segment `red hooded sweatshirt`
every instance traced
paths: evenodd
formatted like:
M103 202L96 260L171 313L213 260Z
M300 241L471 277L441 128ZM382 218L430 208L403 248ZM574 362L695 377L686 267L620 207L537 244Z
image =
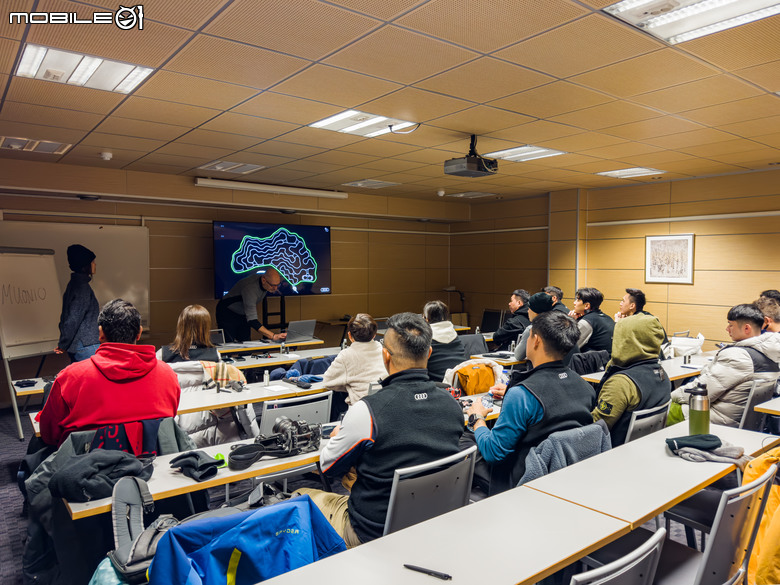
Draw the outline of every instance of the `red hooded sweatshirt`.
M106 425L175 416L178 408L180 389L176 375L170 367L156 358L154 346L116 343L103 343L90 359L74 363L62 370L56 378L45 406L39 415L41 438L48 444L60 446L71 432L93 429Z

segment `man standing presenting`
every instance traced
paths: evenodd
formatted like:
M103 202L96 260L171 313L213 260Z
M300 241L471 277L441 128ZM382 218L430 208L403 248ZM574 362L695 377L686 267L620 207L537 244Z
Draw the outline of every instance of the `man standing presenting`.
M320 456L321 468L327 476L340 477L352 467L356 467L357 477L349 496L305 488L295 493L309 495L350 548L382 536L385 523L394 473L396 469L430 462L459 452L458 443L464 427L463 415L459 403L429 379L426 367L431 350L432 330L419 314L401 313L389 318L383 342L383 360L389 376L381 382L382 387L377 393L369 395L350 407L340 427L336 428Z
M494 396L504 395L501 411L493 429L488 429L484 418L491 410L477 400L468 409L470 427L475 431L462 437L464 449L471 442L476 442L482 460L478 459L475 470L475 481L488 489L490 495L515 487L525 472L525 459L530 450L554 432L585 426L592 423L591 411L594 393L589 384L573 371L563 366L562 360L576 344L579 333L577 325L571 318L558 311L552 310L538 315L534 320L527 346L527 354L534 367L529 371L512 376L516 384L505 391L496 387L490 389Z
M177 377L170 366L158 360L153 345L136 345L142 330L140 314L133 305L120 299L107 302L98 318L100 347L92 357L66 367L56 378L47 401L39 416L41 437L45 443L60 446L71 432L94 429L107 425L176 416L181 391Z
M274 333L265 327L258 319L257 305L263 300L267 293L276 293L281 283L281 276L275 268L268 268L263 275L254 274L238 281L218 303L216 309L216 315L218 327L224 330L226 342L237 342L250 341L252 328L264 336L274 341L283 340L287 337L285 333Z
M496 345L498 350L502 350L509 349L511 342L517 342L519 337L530 323L527 304L530 297L529 293L523 289L518 289L512 292L508 306L513 315L493 334L493 341Z

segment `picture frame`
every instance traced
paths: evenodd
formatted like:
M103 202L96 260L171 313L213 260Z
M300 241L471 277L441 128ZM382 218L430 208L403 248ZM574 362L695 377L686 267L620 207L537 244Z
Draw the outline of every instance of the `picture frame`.
M646 236L645 283L693 284L694 258L694 234L676 234L678 235Z

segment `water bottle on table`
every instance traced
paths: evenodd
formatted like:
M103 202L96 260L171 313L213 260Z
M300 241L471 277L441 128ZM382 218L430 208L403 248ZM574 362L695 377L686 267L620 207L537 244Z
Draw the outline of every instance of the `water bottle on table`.
M707 390L705 384L698 382L696 387L685 391L691 394L689 402L689 435L710 434L710 408Z

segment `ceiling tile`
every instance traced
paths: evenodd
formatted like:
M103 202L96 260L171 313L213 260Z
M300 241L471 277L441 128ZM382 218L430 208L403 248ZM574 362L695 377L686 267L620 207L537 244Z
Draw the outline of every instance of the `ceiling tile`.
M186 127L127 119L115 116L111 116L101 123L96 129L98 132L128 136L161 140L173 140L185 133L188 129Z
M726 70L735 70L762 64L777 60L778 56L778 38L780 38L780 18L774 16L723 31L686 42L681 45L685 50L713 64Z
M14 62L20 47L20 43L15 40L0 38L0 73L5 74L11 74Z
M278 167L281 170L292 170L304 172L308 175L320 174L339 170L343 170L341 166L322 162L317 162L310 159L303 159L283 164Z
M392 26L385 26L326 59L326 63L400 83L409 84L461 64L476 57L476 53L409 31Z
M166 123L184 126L197 126L203 123L219 114L219 110L141 97L130 96L115 110L114 114L121 117L154 122Z
M242 163L259 165L265 167L276 167L292 161L293 159L286 157L255 153L247 151L231 153L229 160Z
M709 175L730 173L741 172L745 172L745 167L702 159L696 159L690 162L680 163L668 163L665 169L670 172L675 172L684 173L693 176Z
M399 154L406 153L418 150L418 148L410 145L400 144L380 140L366 139L366 140L345 146L340 149L349 152L354 152L367 155L381 157L391 157Z
M122 30L113 24L82 25L62 24L31 25L26 42L155 68L159 66L185 43L191 35L191 32L162 24L151 20L144 20L143 31L137 28ZM81 3L69 2L62 0L40 0L35 9L40 12L76 12L82 15L87 15L101 10L90 10Z
M304 127L288 133L284 137L284 141L310 146L326 148L326 149L337 148L365 139L363 137L315 128Z
M279 167L269 169L263 169L249 175L246 180L253 182L258 182L272 184L290 184L297 180L311 175L308 173L300 171L283 169Z
M697 130L664 136L649 138L643 141L650 144L664 148L672 149L698 145L727 140L731 140L735 137L730 134L713 129L705 129Z
M442 39L483 52L490 52L562 24L584 15L588 12L576 3L565 0L538 0L524 3L511 0L492 0L489 7L482 3L465 0L432 0L398 19L396 23Z
M143 159L132 163L125 167L125 170L142 172L166 174L178 174L190 169L190 166L182 166L168 165L148 162L144 162Z
M763 95L755 97L683 112L682 116L700 123L712 126L718 126L780 114L780 99L774 95Z
M419 168L420 164L416 162L398 160L387 158L385 159L379 159L363 164L357 165L356 168L365 169L368 177L373 177L373 174L392 172L403 172Z
M631 140L642 140L657 137L703 129L701 125L679 118L671 116L662 117L616 126L605 128L601 130L604 133Z
M318 60L339 48L364 35L381 24L380 21L315 0L298 0L291 2L284 0L239 0L230 5L204 29L205 33L230 39L314 60Z
M721 162L742 166L753 169L774 166L769 164L780 162L780 149L765 148L755 150L721 155L710 157L714 160Z
M711 77L678 85L669 88L633 96L632 100L671 113L675 113L755 96L760 95L760 90L729 75L718 75Z
M232 109L233 112L304 125L326 118L342 111L339 107L311 100L298 98L269 91L267 91Z
M753 138L754 141L776 148L780 148L780 132L774 132L776 133L758 135Z
M137 151L143 153L151 151L165 144L165 141L116 135L97 132L90 132L81 143L81 145L98 147L102 149L116 149Z
M227 109L249 98L258 92L254 89L168 71L159 71L154 74L133 94L135 95L199 106L218 109Z
M345 108L349 108L399 89L401 85L380 79L333 67L317 64L301 72L289 79L274 87L274 91L285 94L332 104Z
M481 135L533 121L534 118L487 106L480 105L452 114L431 120L429 125L465 133Z
M774 132L780 131L780 115L768 116L747 121L724 125L719 128L725 132L729 132L740 136L751 137L759 136Z
M26 28L25 24L15 22L11 23L9 18L0 18L0 37L18 40L22 39ZM4 0L3 5L3 14L9 14L13 12L29 12L33 10L34 6L33 0Z
M519 66L488 57L483 57L424 80L414 86L449 95L457 95L475 102L481 103L496 99L551 82L553 78Z
M600 158L622 160L624 157L656 152L661 148L640 142L621 142L619 144L582 151L585 154Z
M144 155L135 150L128 150L117 148L113 148L109 149L113 158L109 161L102 160L100 156L101 152L105 152L106 149L94 146L86 145L82 143L70 149L63 158L63 162L71 162L74 164L84 164L84 165L101 167L105 165L109 168L113 168L117 166L122 167Z
M591 70L662 48L663 44L649 36L634 30L606 16L593 14L522 42L502 51L498 52L495 56L559 77L565 77Z
M679 52L674 49L669 48L656 51L570 78L573 82L609 93L616 96L625 97L636 95L719 74L717 70Z
M643 154L629 157L622 157L621 162L628 163L632 166L637 166L653 168L664 170L672 163L691 163L697 160L696 157L680 152L669 150L652 153Z
M12 102L6 102L0 114L0 119L4 120L38 124L46 126L54 126L89 131L103 120L102 115L57 108Z
M260 140L259 138L202 129L194 129L180 137L177 141L183 143L216 147L231 150L238 150L257 145Z
M314 155L305 160L334 164L342 166L352 166L364 164L376 160L375 157L355 153L336 150L332 150L322 153Z
M138 161L140 163L146 163L168 165L187 168L197 167L212 161L207 157L188 157L154 152L147 155Z
M493 101L489 105L506 109L523 114L543 118L581 109L608 102L614 99L600 93L563 81L559 81Z
M571 125L590 130L596 130L621 124L634 122L658 117L662 114L654 110L622 101L615 101L550 118L551 121Z
M55 106L71 110L107 114L119 104L125 96L118 94L89 88L79 87L33 79L12 77L7 97L9 101L28 103L46 106Z
M720 155L732 153L738 153L760 149L761 145L749 140L741 139L735 139L708 144L686 147L681 147L680 151L702 158L714 158Z
M623 142L621 139L611 136L594 132L579 134L541 142L537 145L567 152L578 152L604 146L614 145Z
M0 123L0 136L5 136L41 140L53 141L72 144L79 142L86 135L85 131L18 122L14 121L2 120Z
M331 0L331 3L383 20L390 20L394 17L410 9L421 2L418 0Z
M410 88L405 88L396 92L366 103L361 106L361 110L370 113L415 122L424 122L471 107L472 103L426 91Z
M257 137L267 139L273 138L299 128L298 125L284 122L228 112L224 113L201 126L202 129Z
M771 92L776 92L780 91L780 60L776 60L771 62L735 71L736 75L758 85Z
M510 141L516 144L536 144L543 141L581 133L585 132L581 129L566 125L542 120L537 121L489 134L489 137L503 140ZM505 148L498 145L495 149L491 146L490 151Z
M248 149L249 152L287 157L295 159L308 157L325 151L325 149L307 145L290 143L279 140L269 140Z
M408 145L422 147L435 147L448 144L460 139L467 143L469 137L464 133L457 132L425 125L423 125L411 133L406 134L400 133L389 133L370 140L397 142ZM465 152L468 147L464 147Z
M196 30L201 26L226 3L226 0L187 0L185 10L179 3L168 0L143 0L145 22L151 20L192 30ZM116 10L117 4L116 0L90 0L90 3L107 8L111 10Z
M267 88L304 68L309 62L301 59L258 48L204 35L199 35L165 65L166 70L262 89ZM229 66L234 62L250 64L252 66L242 67Z
M453 154L454 153L432 148L407 153L398 155L392 158L414 162L420 164L442 164L445 160L453 158ZM464 138L464 153L468 148Z
M154 151L160 154L166 154L196 158L207 158L211 160L217 160L225 158L232 154L233 150L221 148L216 148L209 146L197 145L178 142L169 143Z

